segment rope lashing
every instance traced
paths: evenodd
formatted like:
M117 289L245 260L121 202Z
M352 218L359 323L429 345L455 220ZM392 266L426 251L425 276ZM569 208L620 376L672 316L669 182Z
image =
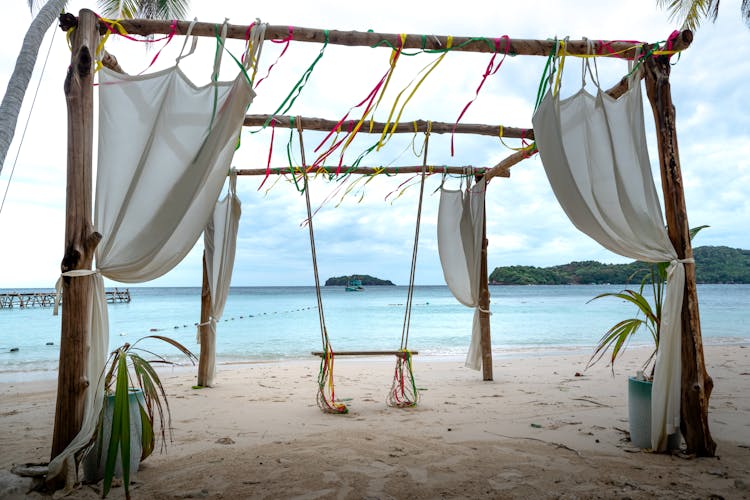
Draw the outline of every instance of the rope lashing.
M404 354L397 357L393 381L387 399L387 404L392 407L404 408L416 406L419 396L414 379L411 354L408 348L408 341L410 326L418 248L425 180L428 174L427 164L428 146L430 134L429 129L425 134L423 150L423 159L420 184L420 190L415 228L415 233L410 271L410 276L402 332L400 349Z
M300 147L303 171L303 189L305 196L308 219L307 221L309 234L313 267L319 322L323 352L318 378L317 404L325 412L338 414L349 413L346 405L335 400L335 395L333 371L334 355L327 332L325 321L317 262L311 206L302 132L301 117L297 116L297 128Z

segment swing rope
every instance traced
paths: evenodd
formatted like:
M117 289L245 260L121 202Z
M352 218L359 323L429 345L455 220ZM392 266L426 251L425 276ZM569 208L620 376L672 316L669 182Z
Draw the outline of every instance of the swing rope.
M431 122L429 122L425 134L418 206L409 282L407 294L406 306L400 346L400 354L397 358L392 385L387 398L387 404L392 407L405 408L416 406L419 396L414 379L412 363L412 353L408 349L408 341L413 300L414 286L422 208L425 182L427 175L427 162L428 146L431 127Z
M334 381L333 373L334 355L327 332L323 307L321 290L317 262L316 247L314 238L313 219L309 191L308 175L306 166L302 130L301 117L298 116L296 122L300 146L303 176L303 190L305 195L307 214L307 222L309 233L319 319L323 352L318 377L317 405L325 412L338 414L349 413L346 405L335 400Z

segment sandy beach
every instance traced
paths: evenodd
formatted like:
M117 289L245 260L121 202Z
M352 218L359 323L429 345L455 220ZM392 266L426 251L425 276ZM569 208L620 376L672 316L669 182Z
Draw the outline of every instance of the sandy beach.
M318 363L315 359L219 367L215 388L195 390L193 370L163 371L172 409L174 440L164 454L157 451L143 463L131 490L134 498L580 498L750 498L750 346L705 347L707 369L715 382L710 415L711 432L718 445L716 459L654 454L633 448L628 439L626 376L638 368L644 352L630 348L613 375L604 362L584 371L589 353L579 350L538 357L531 353L515 358L495 357L493 382L482 382L480 373L463 368L463 360L415 356L415 376L421 392L420 405L411 409L393 409L384 405L394 366L392 358L340 359L336 361L336 392L350 407L349 415L324 415L314 403ZM8 484L12 464L48 461L54 413L55 381L11 383L3 386L0 413L0 497L23 497L23 483ZM100 485L82 485L69 498L99 498ZM125 498L120 486L108 498Z

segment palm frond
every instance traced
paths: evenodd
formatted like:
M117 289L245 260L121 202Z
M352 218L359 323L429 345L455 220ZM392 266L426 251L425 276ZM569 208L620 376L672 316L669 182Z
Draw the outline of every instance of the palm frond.
M171 345L177 349L189 359L193 362L198 361L198 359L196 355L181 343L171 338L159 335L148 335L138 339L133 345L134 346L141 341L147 339L153 339L162 341L167 343Z
M116 18L127 18L164 19L186 19L188 15L190 0L98 0L97 4L103 15Z
M117 19L130 18L135 18L137 13L140 2L137 0L98 0L97 4L100 11L103 16Z
M691 241L700 231L711 226L708 225L702 225L689 229L689 237ZM744 9L744 5L747 4L748 10L747 14L750 15L750 0L743 0L743 11ZM718 0L717 2L717 7L718 5Z
M105 465L103 489L103 496L107 495L111 488L117 459L118 451L120 452L123 482L128 497L130 455L129 388L127 373L127 360L125 356L118 356L117 361L117 372L115 396L111 433Z
M614 363L626 344L630 337L636 333L645 322L639 318L631 318L620 321L616 324L605 333L599 341L588 363L586 369L600 360L610 348L612 351L610 358L612 372L614 375Z
M718 0L657 0L657 6L667 9L670 20L676 20L682 24L682 29L696 30L700 25L701 21L706 17L715 21L718 10Z
M140 386L143 389L146 408L147 413L152 422L156 421L154 417L158 417L160 431L163 447L166 440L166 432L167 424L170 431L170 439L171 437L171 421L167 399L166 392L157 374L150 363L137 356L133 358L134 365L134 369L137 375Z
M155 447L155 434L153 428L152 421L143 407L139 405L139 411L141 423L142 435L141 441L142 449L142 453L140 459L141 461L148 457L153 451Z
M750 26L750 0L742 0L741 7L741 15L744 21L749 28Z

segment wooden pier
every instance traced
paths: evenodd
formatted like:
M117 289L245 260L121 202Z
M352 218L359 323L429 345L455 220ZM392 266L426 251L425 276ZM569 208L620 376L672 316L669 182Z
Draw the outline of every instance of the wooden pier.
M0 309L24 308L37 307L50 307L54 306L56 292L54 291L36 292L18 292L0 293ZM131 300L129 289L120 290L122 289L115 288L114 290L105 291L106 297L108 303L129 303Z

